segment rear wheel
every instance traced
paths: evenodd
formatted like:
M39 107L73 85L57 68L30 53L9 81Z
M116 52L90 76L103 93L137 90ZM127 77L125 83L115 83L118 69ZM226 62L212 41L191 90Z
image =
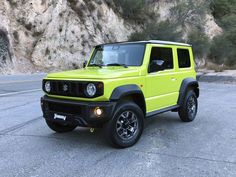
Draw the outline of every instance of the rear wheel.
M112 120L111 121L107 123L106 127L106 131L105 131L108 142L112 145L116 147L121 148L129 147L135 144L139 139L142 133L144 124L144 116L142 111L139 106L132 102L123 102L119 104L118 105Z
M60 123L47 120L46 121L46 122L49 128L56 132L61 133L70 132L74 130L77 126L67 125L60 124Z
M184 100L178 112L181 120L185 122L189 122L194 120L196 116L198 107L198 103L196 95L194 91L193 90L189 90L186 95Z

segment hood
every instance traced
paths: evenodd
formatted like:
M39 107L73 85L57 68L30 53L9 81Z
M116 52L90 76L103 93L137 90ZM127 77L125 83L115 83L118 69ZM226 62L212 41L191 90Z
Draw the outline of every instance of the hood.
M89 67L85 68L76 70L61 72L48 74L47 77L48 78L58 78L77 79L104 79L117 78L132 77L139 76L140 74L140 68L138 67L130 67L126 68L120 67L105 67L101 68L95 67Z

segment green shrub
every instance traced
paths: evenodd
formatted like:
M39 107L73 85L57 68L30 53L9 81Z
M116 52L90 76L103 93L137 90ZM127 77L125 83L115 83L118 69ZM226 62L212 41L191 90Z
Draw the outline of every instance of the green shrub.
M236 28L236 8L236 1L234 0L212 0L211 4L210 5L212 12L213 15L217 21L217 22L220 26L226 30L230 30L232 28Z
M212 42L212 45L210 50L210 54L209 56L212 61L219 64L224 64L231 67L236 65L236 50L235 52L236 46L236 1L234 0L213 0L211 4L211 8L213 16L215 17L216 21L223 29L223 34L214 38Z
M131 41L137 41L148 40L146 33L142 32L135 32L130 35L128 40Z
M80 3L78 4L79 1L77 0L68 0L69 4L69 5L71 8L71 9L75 11L80 19L80 20L84 21L85 15L84 11L86 10L84 9L87 9L86 5L82 3Z
M231 67L236 65L236 50L235 52L236 45L234 39L232 39L236 37L235 34L225 34L218 36L213 39L212 44L210 49L210 53L209 58L214 62L218 64L224 64Z
M13 7L17 5L17 0L6 0L12 5L10 6L14 6Z
M199 59L206 57L208 55L210 47L210 42L208 37L201 29L195 28L188 34L188 38L187 43L191 44L193 47L194 56Z
M213 16L217 19L220 19L231 12L232 4L232 2L235 0L231 1L233 0L213 0L210 5L212 12Z
M129 38L130 41L139 40L157 40L182 41L182 33L175 24L171 23L172 22L168 20L157 23L150 23L146 24L142 32L136 32L132 34L131 35Z
M207 14L209 7L209 2L210 0L201 1L191 0L183 0L181 1L176 2L178 3L173 3L174 5L170 10L171 16L176 22L176 23L180 25L184 28L189 26L190 25L198 28L204 26L205 20L205 15Z
M90 12L92 12L96 10L96 6L95 5L92 1L87 1L89 2L85 1L86 5Z
M119 12L122 17L128 20L133 20L137 22L142 22L147 18L145 18L147 15L146 10L147 6L145 2L145 0L105 0L105 1L109 7L114 8L112 9L116 12Z

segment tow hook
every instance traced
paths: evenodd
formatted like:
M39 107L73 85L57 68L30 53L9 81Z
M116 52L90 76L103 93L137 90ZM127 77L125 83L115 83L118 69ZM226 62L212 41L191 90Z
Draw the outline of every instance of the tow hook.
M90 128L90 133L92 133L96 130L94 128Z

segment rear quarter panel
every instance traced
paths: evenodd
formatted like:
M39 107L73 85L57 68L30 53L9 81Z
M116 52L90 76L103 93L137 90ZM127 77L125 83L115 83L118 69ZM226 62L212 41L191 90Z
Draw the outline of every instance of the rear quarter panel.
M196 80L196 76L195 65L194 58L193 54L192 47L179 46L176 46L175 49L175 57L177 65L176 71L176 75L178 84L178 89L177 87L178 91L179 91L183 80L187 78L192 78ZM179 68L178 62L178 58L177 49L185 49L189 50L191 66L187 68Z

